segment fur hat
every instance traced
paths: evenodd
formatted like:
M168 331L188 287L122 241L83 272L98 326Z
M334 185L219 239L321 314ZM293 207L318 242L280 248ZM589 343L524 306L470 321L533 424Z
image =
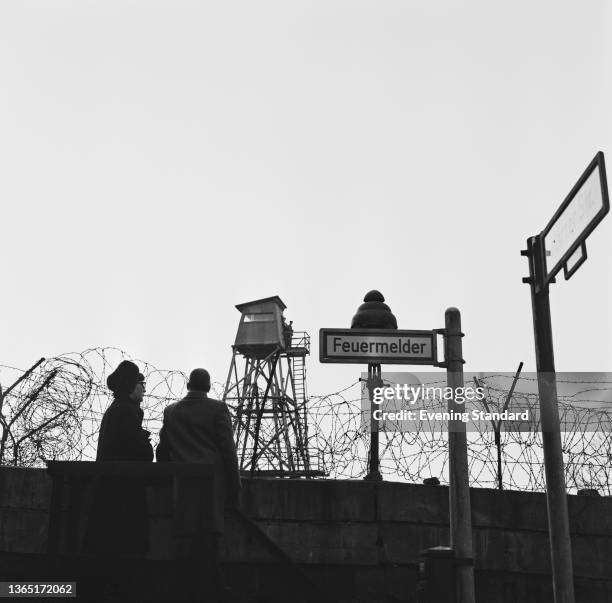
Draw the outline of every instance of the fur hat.
M123 360L117 367L114 372L107 377L107 387L116 394L128 394L132 392L137 383L144 381L144 377L140 372L136 364L127 360Z

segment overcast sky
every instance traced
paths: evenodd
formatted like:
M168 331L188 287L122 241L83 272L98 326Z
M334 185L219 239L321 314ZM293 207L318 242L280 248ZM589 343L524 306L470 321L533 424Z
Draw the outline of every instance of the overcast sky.
M226 377L239 316L234 304L279 294L296 329L309 331L314 340L308 382L310 393L329 393L357 379L362 366L319 364L317 334L321 327L346 328L367 290L380 288L404 330L442 328L445 308L456 305L462 310L467 371L534 369L534 346L526 260L519 255L527 237L541 231L596 152L604 151L612 172L612 10L607 2L383 1L256 2L8 1L0 3L0 142L2 217L2 342L0 364L27 367L38 358L108 344L162 368L186 370L205 365L220 382ZM568 283L561 278L551 292L557 370L612 371L612 217L608 216L587 241L589 259Z

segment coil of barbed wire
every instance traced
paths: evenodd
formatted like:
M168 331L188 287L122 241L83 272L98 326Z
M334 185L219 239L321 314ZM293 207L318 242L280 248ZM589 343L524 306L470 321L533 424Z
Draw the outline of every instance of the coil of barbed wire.
M104 346L41 361L28 371L0 365L3 386L0 452L0 464L27 467L41 467L48 460L95 460L97 440L101 419L111 400L105 377L124 359L132 359L122 350ZM370 440L364 382L356 381L339 391L321 396L310 396L307 402L308 454L329 479L357 479L366 476ZM495 431L486 425L468 434L470 485L477 487L538 491L545 490L541 434L536 424L521 430L501 429L496 442ZM570 398L560 398L559 407L567 486L569 491L594 487L602 494L612 495L612 418L607 409L577 407ZM380 469L385 478L420 483L424 478L435 477L448 484L448 457L447 434L436 425L424 422L412 430L386 429L380 436ZM185 395L186 375L178 370L160 370L146 362L136 360L146 378L147 390L143 401L144 427L152 433L155 445L161 427L164 407ZM508 393L508 387L498 387L494 379L485 380L488 404L499 409ZM521 393L513 396L511 405L537 410L537 395ZM223 385L215 382L212 395L223 398ZM431 401L431 410L442 410L440 402ZM577 429L575 425L588 425L589 429Z

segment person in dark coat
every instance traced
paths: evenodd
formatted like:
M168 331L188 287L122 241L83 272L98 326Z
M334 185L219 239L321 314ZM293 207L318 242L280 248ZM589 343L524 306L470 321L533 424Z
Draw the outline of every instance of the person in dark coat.
M208 397L211 385L209 372L204 369L196 369L191 372L187 385L188 393L183 399L166 407L164 411L163 425L160 434L160 440L156 452L158 462L168 461L212 464L214 472L214 490L212 528L213 544L212 555L213 567L212 574L214 587L220 600L228 600L229 592L221 564L221 557L224 523L224 507L238 507L240 488L241 488L237 456L230 416L226 404Z
M225 403L208 397L211 385L209 372L200 368L192 371L187 385L188 394L182 399L165 407L159 444L156 451L157 461L208 463L214 466L215 492L213 525L215 533L222 534L223 527L224 506L237 506L239 497L240 481L236 449L229 411Z
M138 557L145 555L148 549L148 521L146 499L146 485L133 479L110 477L99 480L94 487L90 519L84 546L85 552L96 554L114 554ZM134 362L124 361L107 377L107 385L115 397L102 419L98 441L96 461L137 461L152 462L153 450L150 441L150 433L142 428L143 412L140 406L145 392L144 377Z

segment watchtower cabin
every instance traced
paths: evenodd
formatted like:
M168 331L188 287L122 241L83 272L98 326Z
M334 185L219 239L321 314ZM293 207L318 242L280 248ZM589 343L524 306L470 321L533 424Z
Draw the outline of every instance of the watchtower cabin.
M258 300L236 305L237 310L241 312L241 316L234 346L241 354L254 358L264 358L278 350L286 348L285 329L286 324L283 315L286 306L278 296Z
M305 357L310 353L310 339L307 332L293 332L292 320L288 324L284 316L286 306L278 295L236 305L240 318L223 399L233 411L233 424L241 472L249 474L260 474L295 477L322 474L312 469L308 450L306 374Z

